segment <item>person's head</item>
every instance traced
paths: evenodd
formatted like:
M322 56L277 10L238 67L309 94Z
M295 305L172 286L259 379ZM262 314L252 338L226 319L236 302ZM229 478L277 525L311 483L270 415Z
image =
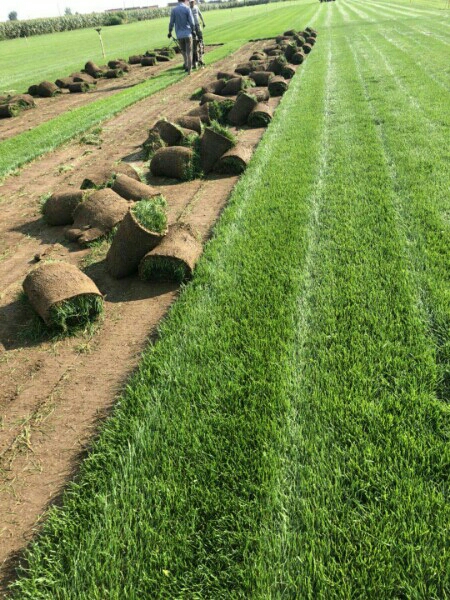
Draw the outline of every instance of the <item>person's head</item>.
M195 6L195 0L190 0L189 3L191 8Z

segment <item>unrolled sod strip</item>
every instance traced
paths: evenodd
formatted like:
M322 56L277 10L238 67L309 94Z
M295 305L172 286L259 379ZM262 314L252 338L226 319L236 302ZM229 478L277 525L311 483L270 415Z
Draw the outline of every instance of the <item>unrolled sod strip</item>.
M101 311L103 304L102 295L94 282L74 265L62 262L51 262L43 264L28 274L23 283L23 288L32 306L48 326L57 326L62 329L67 329L72 326L84 324L96 318Z
M173 281L179 283L191 278L195 266L203 251L203 246L196 238L189 226L182 224L175 224L169 228L168 232L159 245L144 256L139 266L139 274L142 280L163 281Z

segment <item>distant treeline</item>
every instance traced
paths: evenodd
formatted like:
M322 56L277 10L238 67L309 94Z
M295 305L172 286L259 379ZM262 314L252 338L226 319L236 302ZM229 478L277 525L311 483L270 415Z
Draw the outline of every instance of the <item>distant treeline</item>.
M162 8L129 10L115 12L67 15L58 17L38 19L9 21L0 23L0 40L19 38L85 28L118 25L131 22L155 19L169 16L171 7ZM287 0L231 0L220 2L201 3L202 12L210 10L264 4L271 2L282 2Z

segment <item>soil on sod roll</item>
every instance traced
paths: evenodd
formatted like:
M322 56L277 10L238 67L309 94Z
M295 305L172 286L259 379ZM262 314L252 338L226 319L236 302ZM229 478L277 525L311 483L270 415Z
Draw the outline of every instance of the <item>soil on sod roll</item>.
M12 101L13 100L25 109L34 108L36 107L36 104L32 96L28 94L17 94L12 97Z
M225 79L217 79L206 84L201 88L202 94L211 93L216 94L220 94L224 87L225 87L226 83Z
M139 223L131 208L130 208L126 215L120 224L116 233L106 258L107 269L112 276L117 279L124 277L136 272L143 257L160 243L163 237L165 232L155 232L147 229Z
M23 289L34 309L49 327L56 327L63 330L86 324L97 317L101 311L103 303L102 295L94 282L78 268L72 264L61 262L51 262L43 264L27 275L23 283Z
M194 117L185 115L176 119L176 124L181 127L189 130L194 131L199 134L203 133L202 132L202 123L199 117Z
M244 172L252 156L252 148L248 144L243 143L235 145L235 147L228 151L220 158L215 167L214 171L221 174L238 175Z
M275 50L279 50L280 48L281 47L277 44L269 46L263 48L263 52L267 55L271 52Z
M37 94L42 97L52 97L56 95L61 93L61 89L55 84L48 81L44 81L37 85Z
M286 80L281 76L276 76L271 79L268 87L270 95L273 96L282 96L288 88L288 84Z
M74 221L72 227L65 230L65 237L71 241L76 241L81 245L91 242L108 234L117 224L121 222L127 212L130 205L130 203L108 188L93 192L88 199L78 205L74 212Z
M159 192L154 188L146 184L129 177L129 176L122 174L118 174L111 189L123 198L130 201L138 201L151 198L159 195Z
M235 70L236 73L243 76L248 76L253 70L252 64L250 62L246 63L242 63L238 65L237 66Z
M250 127L266 127L271 122L273 114L272 110L268 104L264 103L258 103L253 109L248 118L247 123Z
M30 85L28 89L28 94L34 97L38 96L38 85Z
M256 52L251 55L249 60L252 61L259 61L264 60L266 59L266 55L264 53L260 52Z
M194 153L192 149L184 146L175 146L158 149L151 159L150 166L150 171L155 176L173 178L181 180L186 180L191 179L194 166Z
M83 200L83 195L87 193L80 190L71 190L64 192L60 192L52 194L45 203L42 208L42 213L45 220L49 225L59 226L73 224L73 214L76 208Z
M200 151L201 167L204 174L206 174L212 170L215 164L221 156L235 145L235 142L224 135L208 127L206 127L200 142Z
M245 124L251 112L257 104L255 96L242 92L237 98L234 105L228 114L228 122L232 125L239 126Z
M202 253L203 249L202 245L196 238L190 227L184 224L175 224L169 228L168 232L159 245L144 256L139 266L139 274L142 280L161 281L173 281L180 283L192 277L192 273L198 260Z
M100 164L87 175L86 175L81 184L80 189L98 189L112 184L116 175L120 174L124 174L138 181L140 181L139 177L135 170L128 164L124 162L113 165L107 164Z
M249 77L254 81L256 86L268 86L269 81L272 76L273 78L273 72L269 71L255 71L250 74Z

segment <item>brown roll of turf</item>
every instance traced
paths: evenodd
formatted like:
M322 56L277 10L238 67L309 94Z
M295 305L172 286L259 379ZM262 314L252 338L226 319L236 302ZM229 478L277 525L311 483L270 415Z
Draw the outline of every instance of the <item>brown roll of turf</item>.
M34 97L37 96L38 96L38 85L31 85L28 89L28 94Z
M119 174L124 174L140 182L139 176L131 166L124 162L120 163L111 165L110 163L101 163L92 169L85 177L80 187L82 189L91 189L100 188L107 185L112 185L114 177Z
M225 97L220 95L209 93L205 93L207 94L203 94L200 100L200 105L211 102L225 102L229 99Z
M70 93L85 93L92 89L94 86L88 83L82 82L78 82L76 83L70 84L68 87Z
M256 52L251 55L249 60L252 61L254 61L265 60L266 56L264 53L260 52Z
M112 69L122 68L125 63L121 60L117 59L115 60L111 60L107 63L109 68ZM128 69L128 64L127 67Z
M302 50L304 54L309 54L312 50L312 46L309 44L305 43L302 47Z
M65 236L71 241L77 241L82 245L93 241L109 233L117 224L121 222L127 212L129 207L129 203L109 188L105 188L94 192L83 202L78 205L74 212L74 221L72 227L65 230Z
M281 76L276 76L271 79L268 87L270 95L273 97L278 96L282 96L288 88L288 84L286 80Z
M68 89L69 85L70 85L76 82L75 81L73 77L67 77L63 78L60 78L55 81L55 85L62 89Z
M45 203L42 210L43 216L47 224L57 226L73 224L73 214L76 208L83 200L83 194L87 193L80 190L75 191L71 191L54 193Z
M296 67L290 64L284 66L280 76L284 77L286 79L290 79L295 75L296 71Z
M193 166L194 153L191 148L180 146L174 146L172 147L162 148L156 151L151 160L150 165L150 171L154 176L158 176L178 179L183 180L190 179Z
M240 63L242 64L238 64L235 70L236 73L243 76L249 75L249 74L252 70L252 65L249 63Z
M179 144L183 137L183 133L180 127L168 121L164 120L160 120L155 123L152 130L157 132L165 144L169 146L173 146Z
M111 79L123 77L124 73L122 70L123 69L108 69L105 74L106 78Z
M270 71L276 75L280 75L284 66L287 64L287 60L284 56L280 56L276 58L272 60L271 60L267 67L267 71Z
M295 53L298 51L295 43L289 43L284 50L284 54L288 62L290 62Z
M201 167L204 174L210 173L218 159L235 145L233 141L221 134L209 128L205 128L205 130L200 141L200 151Z
M226 83L224 79L219 79L210 82L201 87L202 94L211 93L219 94L224 87L225 87Z
M17 103L12 102L8 102L0 105L0 118L9 118L18 116L22 112L23 108Z
M106 257L106 263L109 273L115 278L119 279L137 272L140 262L144 256L159 244L165 235L150 231L143 227L137 220L130 209L119 226Z
M306 39L306 43L312 46L316 43L316 39L313 37L309 37L307 38Z
M56 95L61 93L60 88L53 83L48 81L44 81L37 85L37 92L39 96L44 97L52 97Z
M225 72L219 71L217 74L217 78L218 80L222 79L226 81L235 77L236 77L236 74L232 72Z
M142 60L144 57L144 55L131 55L128 60L129 64L133 65L140 64Z
M306 40L304 37L300 36L296 35L298 36L294 36L294 40L298 47L301 48L306 41Z
M94 282L78 268L70 263L58 262L49 262L43 264L28 274L23 283L23 288L32 306L44 321L47 325L51 325L51 310L56 304L84 295L94 295L102 297L102 295Z
M283 52L281 48L278 49L269 51L267 54L268 57L275 57L279 56L284 53Z
M158 63L157 62L155 57L143 57L141 61L141 65L144 66L154 66Z
M271 51L280 49L280 46L277 44L269 46L263 48L263 52L267 55Z
M257 101L258 102L262 102L267 101L270 97L270 95L267 87L263 88L252 88L251 93L252 97L253 95Z
M226 96L230 96L234 95L250 86L250 79L243 77L236 77L228 81L221 91L219 95Z
M166 146L166 145L159 135L158 131L150 130L147 138L143 144L144 155L146 160L149 160L157 150L161 148Z
M104 70L95 63L92 61L88 61L85 65L84 70L90 75L96 79L97 79L104 76Z
M238 95L238 96L234 105L230 111L228 115L228 122L233 125L237 126L245 124L249 115L253 109L257 104L256 98L252 95L246 93L242 93Z
M252 67L251 73L252 72L256 72L267 71L267 62L261 62L263 63L254 64Z
M305 55L300 51L298 51L292 56L291 60L292 64L297 65L299 65L303 63L305 59Z
M141 278L145 280L168 281L174 281L180 283L185 280L190 279L196 264L202 253L203 249L202 244L197 240L189 226L182 224L175 224L169 228L168 232L159 245L144 256L139 266L139 274Z
M267 127L272 119L273 113L271 109L268 104L259 102L254 108L250 114L247 121L248 125L255 128L262 127Z
M11 101L12 101L16 103L20 106L25 109L35 108L36 104L33 98L30 94L17 94L11 97Z
M157 54L155 58L156 58L157 62L167 62L171 60L171 58L165 55L161 54Z
M114 183L111 189L123 198L127 200L137 201L151 198L160 194L156 189L140 181L137 181L124 174L120 174L115 177Z
M268 86L269 81L272 76L273 78L273 72L269 71L257 71L250 74L249 77L254 81L256 86Z
M74 82L81 82L90 84L95 85L97 84L97 79L86 73L75 73L70 76L74 79Z
M305 30L307 32L308 32L310 36L316 38L318 33L317 31L310 27L306 27Z
M275 40L277 44L282 44L280 43L287 40L291 40L289 39L293 36L287 36L283 34L276 37Z
M186 115L178 118L177 117L176 124L183 128L193 131L197 132L198 134L202 134L202 123L199 117L195 117Z
M232 149L226 152L218 161L214 169L215 172L223 174L236 175L241 174L246 168L252 157L252 148L247 144L241 143L243 144L238 144Z
M286 31L282 34L287 37L291 37L295 35L296 35L296 31L292 29L287 31Z
M203 123L208 125L212 122L211 121L209 114L208 103L206 103L202 105L195 108L191 110L186 114L189 116L194 116L199 117L202 122Z

